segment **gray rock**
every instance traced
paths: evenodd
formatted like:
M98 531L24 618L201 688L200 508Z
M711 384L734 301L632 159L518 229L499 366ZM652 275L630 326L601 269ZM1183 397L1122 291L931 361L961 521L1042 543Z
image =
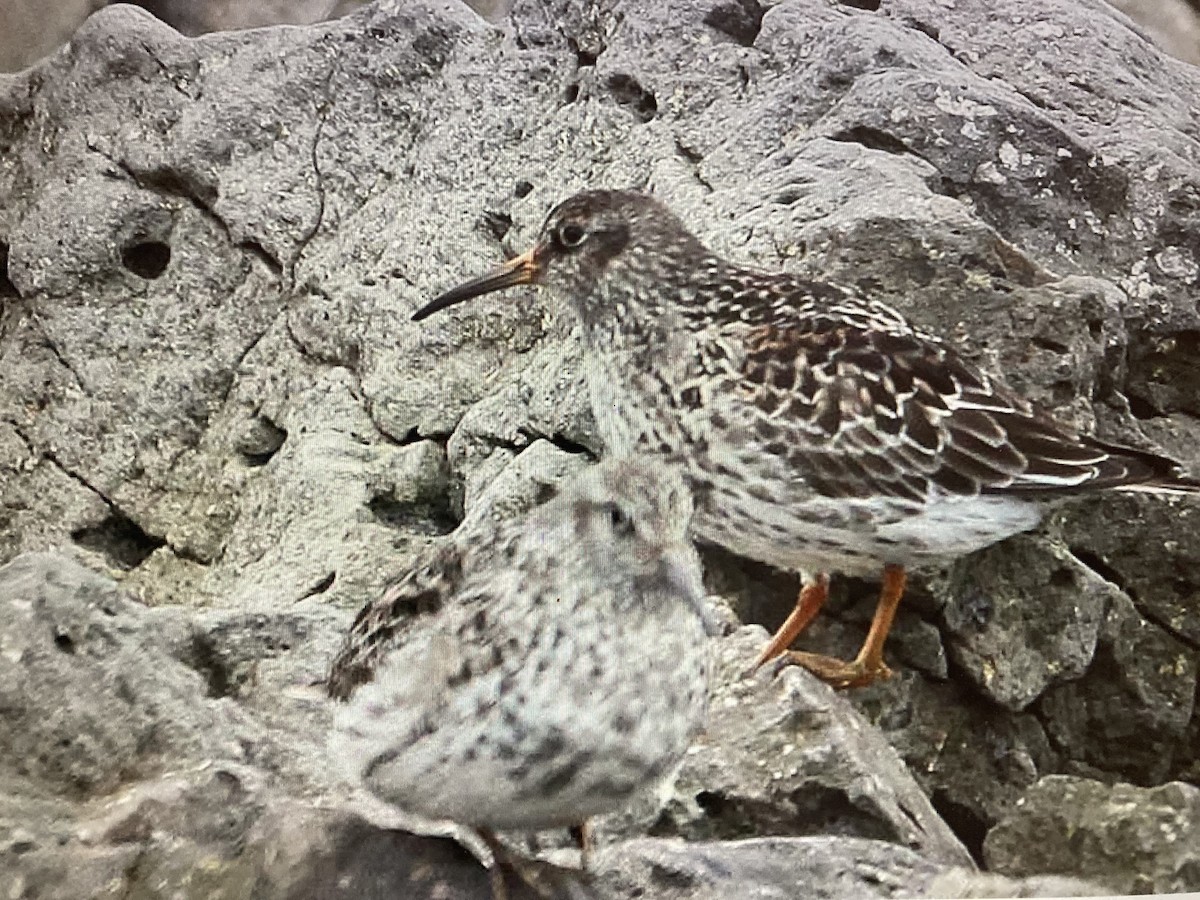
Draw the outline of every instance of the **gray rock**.
M1078 679L1092 661L1105 612L1118 589L1074 558L1066 548L1035 537L1019 536L998 547L989 548L953 566L948 577L930 584L934 596L947 598L941 612L951 637L949 647L952 658L986 697L1014 711L1020 711L1043 694L1049 686Z
M281 803L262 817L248 837L246 850L239 862L245 873L246 896L301 900L318 897L324 900L390 900L398 896L455 900L481 900L489 896L488 876L483 867L452 841L378 828L345 811L317 808L307 803ZM522 890L513 879L513 900L530 900L532 893Z
M207 738L224 725L222 712L238 716L236 709L220 710L197 703L204 693L201 677L167 655L164 639L182 623L155 617L122 595L114 583L60 557L45 554L22 556L0 570L0 616L5 624L0 635L0 701L5 727L0 730L0 748L13 773L67 796L86 797L110 792L123 783L147 775L197 752Z
M761 838L734 842L690 843L645 839L624 843L602 854L601 865L614 871L604 878L615 896L627 896L643 885L656 900L717 900L733 896L756 900L785 900L799 896L831 900L835 898L881 898L908 896L913 884L930 881L940 869L913 851L888 843L857 838L810 837L806 838Z
M965 868L939 868L911 851L893 844L856 838L811 837L807 838L769 838L717 843L688 843L649 839L630 841L602 854L601 864L612 872L603 877L616 896L626 896L647 884L655 900L704 900L737 896L757 900L789 900L798 896L817 898L920 897L931 898L1074 897L1095 896L1101 889L1096 884L1065 877L1040 877L1016 879L984 874Z
M70 842L80 791L137 789L188 765L242 766L239 782L266 785L237 795L217 776L186 781L187 803L262 810L262 854L282 853L269 823L338 793L321 779L324 707L311 689L353 610L464 514L477 526L525 507L597 448L580 396L570 319L531 293L512 292L416 325L408 317L435 293L528 244L550 206L574 189L603 184L649 186L717 250L748 263L834 278L890 302L1074 422L1121 441L1152 441L1198 467L1200 383L1196 380L1198 133L1188 102L1200 89L1197 71L1163 56L1122 16L1101 3L857 4L684 0L647 4L517 2L498 28L462 4L380 2L336 22L187 39L133 7L103 9L60 51L33 70L0 81L0 564L48 548L111 576L154 611L129 603L132 643L67 670L29 621L15 629L45 690L16 696L26 718L62 691L82 699L9 741L26 772L0 770L12 790L19 877L69 898L130 870L130 844ZM910 845L928 860L958 855L879 737L885 734L953 831L978 855L985 834L1041 776L1064 771L1153 783L1198 775L1195 500L1113 496L1065 505L1042 529L913 583L887 654L897 678L848 697L870 727L790 674L716 719L726 741L696 754L750 831L812 835L824 826ZM795 599L795 579L712 552L709 582L747 622L776 625ZM878 586L844 579L803 645L847 656L857 650ZM175 857L165 844L133 843L163 883L202 858L249 865L234 845L179 835ZM312 842L330 873L356 848L389 841L314 814ZM698 840L714 822L694 801L708 787L686 770L662 827ZM796 777L776 765L787 739L771 721L796 708L813 754ZM129 655L129 683L160 679L162 695L104 693L109 664ZM117 625L76 610L62 620L95 628L102 647ZM403 839L396 845L440 860L448 845ZM265 892L302 890L237 869ZM407 877L408 858L388 875L361 876L358 886ZM797 800L754 773L780 770ZM38 850L23 853L19 827L34 828ZM472 861L452 884L483 884Z
M650 821L639 821L636 814L601 821L599 834L636 834L648 828L656 835L679 835L695 840L746 838L755 836L836 834L889 841L916 851L927 860L945 865L972 865L971 857L936 813L893 749L835 692L805 671L790 668L773 680L766 672L748 678L746 668L768 637L761 628L745 628L719 642L708 727L691 748L667 796L642 815Z
M1095 881L1055 875L1036 875L1019 878L1013 878L961 869L956 869L936 875L923 889L920 896L948 900L967 900L971 898L1096 897L1104 891L1103 887Z
M1195 615L1194 599L1200 591L1200 575L1192 562L1200 556L1200 512L1185 500L1177 498L1158 500L1129 493L1086 499L1062 511L1062 538L1075 549L1083 562L1135 601L1140 614L1166 631L1177 636L1192 647L1200 645L1200 618ZM1148 534L1162 534L1163 541L1149 552L1143 537Z
M1033 712L1005 713L993 704L981 702L966 677L945 683L932 682L912 672L902 672L889 681L850 699L868 721L883 731L928 796L937 811L977 859L987 828L1001 817L1042 774L1059 770L1065 763L1048 737L1045 726Z
M578 344L566 344L555 341L532 353L527 365L515 373L494 393L467 409L449 439L447 449L451 470L464 487L463 507L469 510L505 464L538 443L557 447L566 453L599 455L601 448L587 399L582 370L582 354Z
M586 467L586 457L581 454L567 452L543 439L538 439L518 453L504 448L496 448L465 479L465 515L461 527L469 531L489 529L497 522L520 515L552 496L558 483Z
M274 766L292 749L269 734L266 723L230 700L217 697L202 658L195 655L199 632L179 609L150 610L126 597L114 583L61 556L31 553L0 568L0 599L4 623L0 638L3 697L0 701L0 739L4 744L0 776L5 800L0 809L0 834L4 835L0 888L9 896L81 897L120 896L160 884L183 884L191 872L205 872L213 860L234 859L238 843L261 814L271 776L259 765Z
M185 883L190 896L282 897L484 896L488 879L481 865L449 841L370 824L356 814L345 789L331 782L323 750L330 705L314 691L349 615L309 600L272 613L147 609L125 597L113 583L60 556L26 555L0 569L0 602L8 606L1 658L17 661L4 674L3 733L19 743L3 746L0 854L7 855L0 886L15 897L34 886L41 897L166 896ZM736 822L701 802L701 819L682 825L674 798L656 827L691 833L692 842L616 838L619 830L604 824L594 876L542 863L540 880L561 896L616 898L636 889L664 896L726 896L736 882L752 896L784 897L804 883L816 897L924 896L928 886L971 862L926 803L893 753L834 692L800 671L788 671L772 682L740 676L746 648L763 640L761 629L746 629L723 640L721 685L714 697L713 728L679 775L676 789L740 804L749 815ZM698 837L757 823L767 830L790 819L791 830L829 830L840 836L713 842ZM721 757L738 756L751 777L730 785ZM873 831L913 846L846 836ZM517 885L514 898L533 897L532 891ZM750 764L755 755L775 765Z
M37 0L13 0L0 7L0 72L14 72L31 65L63 44L90 13L105 4L108 0L71 0L48 7Z
M347 14L365 4L366 0L199 0L195 2L183 2L179 0L141 0L138 4L183 34L194 36L210 32L258 28L269 25L306 25Z
M1115 0L1112 5L1127 15L1145 30L1148 36L1168 53L1193 65L1200 64L1200 17L1194 7L1184 0Z
M1047 776L1034 785L1013 812L991 830L983 846L987 864L999 873L1083 875L1119 894L1170 893L1200 890L1200 788L1175 781L1149 789L1122 783L1112 785L1070 776Z
M1104 620L1094 664L1085 677L1053 688L1041 699L1040 708L1049 734L1060 746L1070 748L1071 758L1094 768L1152 781L1165 780L1174 766L1177 752L1184 759L1195 758L1195 749L1187 746L1188 725L1195 713L1195 684L1198 661L1196 650L1143 618L1125 596L1119 594Z

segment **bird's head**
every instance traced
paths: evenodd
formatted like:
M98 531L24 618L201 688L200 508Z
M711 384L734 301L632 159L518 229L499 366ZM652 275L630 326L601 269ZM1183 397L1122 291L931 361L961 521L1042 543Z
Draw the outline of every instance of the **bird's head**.
M578 193L555 207L548 215L532 249L490 272L443 293L413 315L416 321L461 302L516 285L541 284L559 291L585 320L612 313L596 306L621 302L650 302L638 286L676 271L707 251L665 206L648 195L632 191L597 190Z
M560 573L576 565L599 583L625 586L619 591L634 596L672 597L691 606L709 626L699 559L687 535L693 511L693 499L680 474L662 464L626 458L605 460L569 480L555 498L532 512L525 539L533 546L561 548L551 556ZM547 555L545 550L531 555L542 559Z

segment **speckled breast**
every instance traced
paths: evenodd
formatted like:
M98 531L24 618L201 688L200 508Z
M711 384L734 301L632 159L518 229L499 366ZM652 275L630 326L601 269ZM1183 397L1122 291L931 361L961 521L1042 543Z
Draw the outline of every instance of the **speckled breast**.
M885 563L915 565L971 552L1037 524L1041 511L1032 503L998 497L944 497L923 505L893 498L831 498L816 493L793 464L760 448L748 428L737 427L737 409L689 409L678 401L678 393L649 371L623 380L616 371L632 369L600 362L589 373L589 386L597 424L609 455L649 455L682 468L697 498L693 532L701 539L748 558L793 571L835 571L852 575L872 576Z

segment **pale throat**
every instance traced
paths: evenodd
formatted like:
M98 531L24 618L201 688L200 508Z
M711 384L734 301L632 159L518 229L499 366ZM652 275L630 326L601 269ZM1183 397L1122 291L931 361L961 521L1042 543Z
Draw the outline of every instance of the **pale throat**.
M590 352L596 357L648 370L662 368L668 354L677 353L684 349L687 326L669 299L648 297L656 285L651 278L610 277L599 278L585 294L580 291L572 300L583 326L583 336Z

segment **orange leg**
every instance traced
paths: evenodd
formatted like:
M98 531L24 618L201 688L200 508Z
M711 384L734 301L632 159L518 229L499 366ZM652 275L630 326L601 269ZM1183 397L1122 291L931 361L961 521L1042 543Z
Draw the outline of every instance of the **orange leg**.
M868 634L855 660L849 663L832 657L798 651L787 651L784 663L800 665L837 689L864 686L891 676L891 672L883 661L883 648L905 588L906 574L904 567L899 565L887 565L884 569L880 597Z
M794 610L776 632L754 662L751 671L756 671L765 663L781 655L812 621L826 602L828 595L829 576L825 573L817 573L812 581L805 581L798 596Z

